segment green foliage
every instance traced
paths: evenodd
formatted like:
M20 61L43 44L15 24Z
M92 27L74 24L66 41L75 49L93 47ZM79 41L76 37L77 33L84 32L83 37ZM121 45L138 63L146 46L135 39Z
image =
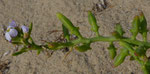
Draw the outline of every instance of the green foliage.
M79 38L83 38L82 37L79 31L79 28L74 26L70 20L62 14L61 13L57 13L57 16L59 19L63 24L71 33L72 34L73 34L79 37Z
M135 40L137 35L139 31L140 22L139 17L140 16L135 16L132 22L132 26L131 30L130 30L133 36L132 35L132 39L134 39Z
M120 36L121 38L125 32L123 30L122 26L118 23L117 23L115 28L116 32L118 32Z
M116 67L123 63L127 55L128 56L129 55L129 51L125 48L122 48L120 51L119 55L117 56L114 62L114 66Z
M68 42L70 39L70 35L68 30L62 23L63 32L65 40L66 38Z
M98 29L99 28L97 24L96 18L95 17L90 10L88 13L88 19L91 26L91 30L95 32L97 35L98 36L99 36Z
M85 44L84 44L80 46L75 47L75 49L81 52L84 52L91 49L91 48L89 43Z
M143 13L144 12L142 12L139 17L140 22L140 26L139 29L140 27L140 32L143 37L143 40L146 41L147 41L147 31L148 33L147 26L147 22L145 17Z
M111 34L113 35L108 37L99 35L98 29L99 30L96 19L94 15L90 10L88 13L88 19L91 26L91 30L96 33L96 36L91 38L87 38L82 36L79 31L79 28L74 26L70 20L67 17L60 13L57 13L58 20L59 19L62 23L63 37L68 41L51 42L47 42L46 40L46 43L41 45L37 45L33 40L31 36L31 33L33 24L32 22L29 26L29 32L26 34L30 35L26 38L25 39L23 31L19 28L18 27L16 28L18 32L18 36L12 39L11 43L17 45L21 45L23 48L13 54L13 56L16 56L21 54L30 50L37 50L37 54L40 54L40 52L46 49L52 50L56 50L54 51L61 49L68 47L68 48L73 47L78 51L81 52L85 52L89 50L91 50L91 43L102 41L109 42L110 44L108 48L109 53L110 57L113 61L114 58L114 66L116 67L122 64L127 56L131 57L130 58L130 60L134 60L138 62L141 66L141 67L144 72L144 74L150 74L150 63L149 58L145 55L149 47L150 49L150 42L147 41L147 31L148 33L147 26L147 22L145 17L143 13L142 13L139 15L135 16L132 22L132 26L130 30L131 34L132 32L132 37L125 37L124 34L125 32L120 24L116 24L115 29L115 31ZM122 48L118 54L116 49L117 49L113 43L114 42L119 42L120 47ZM139 32L142 35L143 39L143 41L137 40L136 37ZM72 40L70 36L72 34L73 34L77 36L77 38ZM101 49L100 51L102 51ZM119 51L119 48L118 49Z
M20 49L20 51L13 53L13 56L16 56L21 54L28 51L26 49L28 48L24 47L22 47L24 48Z
M111 42L108 48L109 54L111 59L114 59L116 55L116 49L113 43Z

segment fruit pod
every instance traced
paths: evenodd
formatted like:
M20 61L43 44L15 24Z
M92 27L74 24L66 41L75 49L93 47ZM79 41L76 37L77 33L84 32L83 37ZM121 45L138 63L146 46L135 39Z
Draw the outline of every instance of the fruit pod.
M113 43L111 42L108 48L110 58L113 59L115 58L116 54L116 49Z
M98 28L99 28L97 24L96 18L95 17L90 10L88 13L88 20L91 26L91 30L95 32L98 32Z
M123 50L122 48L120 53L116 58L114 62L114 66L116 67L123 63L127 55L128 57L129 53L127 49L123 48Z
M147 31L148 33L147 26L147 21L143 13L142 11L139 17L140 21L140 32L142 35L144 40L146 41L147 39Z
M79 28L74 26L70 20L62 14L61 13L57 13L57 16L59 19L63 24L71 33L72 34L73 34L79 37L79 38L83 38L82 37L79 31Z
M89 42L88 44L84 44L80 46L75 47L75 49L81 52L84 52L91 49L90 44Z
M118 32L121 37L122 37L125 32L123 31L122 26L118 23L117 23L115 28L117 32Z
M132 27L130 31L132 34L132 39L136 39L137 33L138 35L140 23L139 16L135 16L132 22Z
M70 35L68 30L62 23L63 32L65 40L66 38L68 42L70 39Z

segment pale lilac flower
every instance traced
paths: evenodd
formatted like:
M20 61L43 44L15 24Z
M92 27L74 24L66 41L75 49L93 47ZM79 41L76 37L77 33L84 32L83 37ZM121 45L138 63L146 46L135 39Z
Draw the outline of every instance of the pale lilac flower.
M7 28L7 30L12 28L16 28L17 26L16 22L14 21L12 21Z
M12 29L8 30L5 34L5 38L9 41L13 40L11 39L17 36L18 35L18 31L15 29Z
M12 38L16 37L18 35L18 31L14 28L18 26L16 25L15 21L12 21L7 28L7 30L5 34L6 41L7 40L11 42Z
M21 26L23 33L28 33L29 32L29 28L26 26L23 25Z
M15 29L10 29L10 31L8 32L11 37L16 37L18 35L18 31Z
M12 38L11 37L7 31L5 34L6 41L7 40L10 42Z
M9 25L9 26L16 27L17 27L17 25L15 21L12 21Z

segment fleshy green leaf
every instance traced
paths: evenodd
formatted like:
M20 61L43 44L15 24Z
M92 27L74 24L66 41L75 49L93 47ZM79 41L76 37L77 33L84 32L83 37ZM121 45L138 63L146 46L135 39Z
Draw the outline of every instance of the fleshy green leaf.
M142 12L139 17L140 21L140 33L142 34L144 42L145 41L147 41L147 31L148 33L147 26L147 21L143 13L144 12Z
M145 56L146 54L146 48L145 50L144 46L138 46L140 47L136 48L135 53L139 56Z
M13 53L13 56L16 56L21 54L25 52L27 52L26 47L23 47L20 51Z
M82 37L79 31L79 28L74 26L70 20L62 14L61 13L57 13L57 16L59 19L63 24L70 32L70 33L75 35L79 37L79 38L83 38Z
M138 35L140 23L139 16L135 16L132 22L132 27L130 31L132 34L132 39L136 39L137 33Z
M150 74L150 60L148 60L145 65L142 66L142 68L144 72L144 74Z
M33 23L31 21L31 24L29 26L29 37L32 31Z
M120 50L121 52L120 53L116 58L114 62L114 66L116 67L123 63L126 57L127 55L128 57L129 51L126 49L124 48Z
M88 44L84 44L80 46L75 47L75 49L81 52L84 52L91 49L90 44L89 42Z
M97 24L96 18L95 17L90 10L88 13L88 19L91 26L91 30L97 33L98 33L98 28L99 28Z
M124 32L122 27L119 23L115 25L117 26L115 27L116 31L121 35L119 36L124 36L122 35L126 32Z
M112 36L114 36L116 38L121 38L120 34L116 31L114 31L113 33L112 31Z
M70 39L70 35L68 29L62 24L63 31L64 37L65 38L66 38L68 42Z
M109 54L111 59L114 59L116 55L116 49L113 43L111 42L108 48Z

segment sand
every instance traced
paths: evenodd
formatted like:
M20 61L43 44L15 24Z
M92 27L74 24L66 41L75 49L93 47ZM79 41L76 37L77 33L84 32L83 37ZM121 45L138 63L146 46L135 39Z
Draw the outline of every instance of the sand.
M139 14L139 9L143 11L147 19L149 25L150 21L150 1L148 0L107 0L108 4L106 8L107 9L96 9L96 4L98 4L100 0L0 0L0 25L6 25L6 26L13 20L15 20L17 24L21 26L21 25L26 24L26 25L30 24L30 21L34 23L33 27L32 36L34 40L37 44L40 44L45 43L41 40L53 41L62 33L60 32L53 34L49 34L50 31L57 30L61 30L61 22L57 19L56 15L57 11L62 13L66 16L72 21L74 25L80 27L80 31L83 36L88 37L93 37L95 34L90 30L90 26L88 22L87 13L88 10L91 10L96 16L98 23L100 27L99 31L101 35L108 36L112 35L111 34L111 33L114 29L115 24L120 22L124 29L127 33L124 35L129 36L132 34L129 31L133 17L138 14ZM125 62L118 67L114 68L113 67L113 60L110 59L108 53L107 46L108 48L108 43L104 42L98 42L91 44L92 50L83 53L73 50L69 56L63 61L64 57L66 53L61 50L55 51L52 56L48 58L48 57L44 52L39 55L36 54L36 51L32 51L24 53L18 56L13 56L11 55L14 50L14 46L6 41L3 35L3 34L2 30L0 30L0 61L2 64L6 64L7 67L3 70L3 74L142 74L142 72L140 68L140 65L135 61L130 61L128 56L125 61ZM4 53L9 52L7 51L11 52L7 55L3 56ZM148 29L150 29L150 26L148 25ZM2 29L2 27L0 27L0 29ZM147 39L150 40L150 38ZM139 38L140 40L140 35Z

